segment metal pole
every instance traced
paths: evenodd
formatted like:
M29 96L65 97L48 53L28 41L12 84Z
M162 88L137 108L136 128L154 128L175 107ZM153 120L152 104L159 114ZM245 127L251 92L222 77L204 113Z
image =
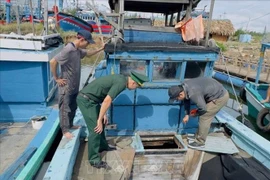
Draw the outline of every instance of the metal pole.
M262 66L264 59L264 54L266 49L265 45L264 47L262 43L261 52L260 50L260 55L257 71L256 80L255 81L256 85L259 83L261 71L262 70Z
M193 2L193 0L190 0L190 3L186 11L186 15L185 19L188 20L191 16L190 17L191 14Z
M17 34L21 35L20 26L19 12L19 7L17 4L16 9L16 13L17 27Z
M30 8L30 10L32 22L29 23L32 23L32 31L34 36L35 36L35 32L34 23L33 10L32 4L32 0L29 0Z
M10 0L6 0L6 23L9 24L11 22L10 17L10 13L11 1Z
M208 46L209 34L211 25L213 10L214 8L214 4L215 0L211 0L210 12L209 17L209 18L207 26L206 40L205 44L206 48Z
M44 35L47 35L48 33L48 0L44 0Z
M41 0L38 0L38 10L37 15L38 13L38 18L41 19Z
M63 10L63 0L59 0L59 12L62 12Z
M120 5L119 9L120 17L120 29L123 30L124 28L124 0L120 0L119 7Z
M56 0L54 0L54 11L55 25L56 29L58 26L58 19L57 16L58 18L58 13L57 9Z

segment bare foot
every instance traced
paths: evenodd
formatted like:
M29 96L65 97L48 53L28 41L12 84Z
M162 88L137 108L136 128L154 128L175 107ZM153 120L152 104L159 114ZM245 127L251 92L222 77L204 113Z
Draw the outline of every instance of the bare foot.
M73 125L71 128L72 129L80 129L82 127L80 126Z
M268 103L269 101L270 100L266 99L262 101L260 102L262 103Z
M68 132L67 132L63 134L65 138L66 137L68 139L72 139L74 136L72 133Z

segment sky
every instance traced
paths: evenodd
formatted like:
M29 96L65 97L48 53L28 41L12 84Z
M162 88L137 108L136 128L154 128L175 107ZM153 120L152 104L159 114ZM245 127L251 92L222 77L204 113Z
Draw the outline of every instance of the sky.
M213 19L229 19L233 23L235 30L241 28L245 30L260 32L264 31L265 26L267 27L267 31L270 32L270 0L215 0L213 15ZM206 11L210 11L210 6L211 0L201 0L196 9L203 9L207 4ZM108 4L108 0L95 0L94 2L100 6L104 10L108 10L109 6ZM70 5L74 0L65 0L64 6ZM79 0L79 4L84 4L85 0ZM87 0L91 2L93 0ZM51 0L49 1L55 1Z

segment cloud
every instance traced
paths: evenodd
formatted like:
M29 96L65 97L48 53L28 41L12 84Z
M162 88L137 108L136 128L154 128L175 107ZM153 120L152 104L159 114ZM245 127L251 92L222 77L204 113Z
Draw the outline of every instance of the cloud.
M270 33L270 2L270 1L258 1L253 0L249 1L240 0L236 1L228 0L216 0L215 2L213 14L213 19L230 19L233 24L235 29L243 28L252 31L263 32L265 25ZM197 8L202 10L204 6L207 5L206 10L209 11L211 2L210 0L204 0L199 3ZM258 17L263 16L264 15L266 16L256 19ZM268 15L265 14L269 13Z

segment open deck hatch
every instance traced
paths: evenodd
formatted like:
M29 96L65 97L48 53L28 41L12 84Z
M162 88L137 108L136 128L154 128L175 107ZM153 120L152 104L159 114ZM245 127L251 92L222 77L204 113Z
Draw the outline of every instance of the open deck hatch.
M147 152L164 152L168 153L179 152L183 151L184 147L184 146L180 140L175 136L177 135L140 135L141 140L144 147L144 150Z

